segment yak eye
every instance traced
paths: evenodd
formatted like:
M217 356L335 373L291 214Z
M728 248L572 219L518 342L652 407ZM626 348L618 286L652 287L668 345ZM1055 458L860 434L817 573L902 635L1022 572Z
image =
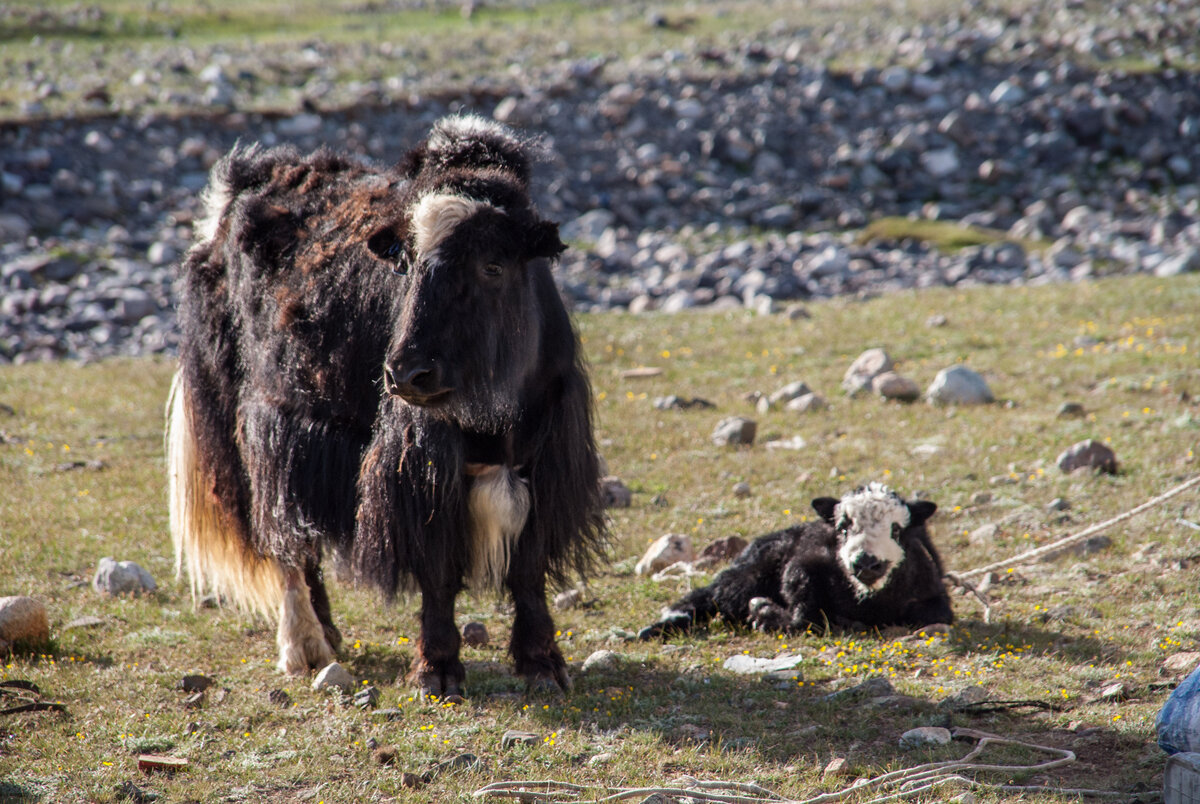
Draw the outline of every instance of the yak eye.
M836 531L844 533L848 531L850 527L850 519L841 519L836 526Z
M496 277L501 276L503 272L503 267L498 263L492 262L486 264L484 267L484 272L487 276Z
M892 523L892 536L898 536L902 529L899 523Z
M408 273L408 266L406 261L401 260L392 267L391 271L394 275L403 276Z

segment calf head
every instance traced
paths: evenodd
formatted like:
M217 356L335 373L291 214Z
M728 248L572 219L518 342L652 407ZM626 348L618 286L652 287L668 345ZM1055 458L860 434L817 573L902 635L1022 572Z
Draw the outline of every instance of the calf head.
M906 552L906 534L919 527L936 511L936 504L926 501L906 502L883 484L872 483L853 492L841 499L825 497L812 500L813 507L823 519L835 528L837 535L837 561L861 599L885 588L895 568L904 561Z
M542 336L548 303L561 306L550 277L548 262L563 251L556 224L539 218L528 195L524 144L502 126L475 118L455 118L439 122L430 137L408 160L410 199L402 219L372 235L367 245L376 256L393 264L403 288L393 337L383 366L385 390L411 404L473 431L499 432L511 424L521 405L523 392L542 365L547 346Z

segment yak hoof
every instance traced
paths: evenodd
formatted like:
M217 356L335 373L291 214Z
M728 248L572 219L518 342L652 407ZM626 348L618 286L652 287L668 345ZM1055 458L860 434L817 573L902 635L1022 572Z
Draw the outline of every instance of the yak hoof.
M282 646L277 667L283 672L291 676L298 676L305 675L312 670L322 669L335 660L335 653L330 647L324 638L311 637L301 641L291 642Z
M530 694L539 696L566 693L571 690L572 682L564 666L555 669L552 674L543 672L529 675L526 679L527 689Z
M436 700L442 702L460 703L465 701L461 681L450 674L431 670L418 673L417 680L421 700Z

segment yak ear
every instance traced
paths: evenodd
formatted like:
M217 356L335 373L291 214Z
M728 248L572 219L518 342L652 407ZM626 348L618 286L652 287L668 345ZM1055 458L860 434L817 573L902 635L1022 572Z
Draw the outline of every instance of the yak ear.
M401 159L396 168L400 175L405 178L413 178L420 172L426 161L428 153L427 143L424 141L410 149Z
M561 242L557 223L550 221L539 221L531 228L525 244L527 258L531 259L540 258L555 259L566 250L566 246Z
M936 512L937 508L936 504L930 501L919 500L906 503L910 513L910 526L918 525L926 521Z
M401 274L406 273L411 261L410 250L404 240L390 227L384 227L376 232L367 239L366 244L369 250L378 258L391 266L394 273Z
M812 500L811 504L813 508L820 516L824 520L832 524L834 521L834 511L840 500L836 498L828 497L820 497Z

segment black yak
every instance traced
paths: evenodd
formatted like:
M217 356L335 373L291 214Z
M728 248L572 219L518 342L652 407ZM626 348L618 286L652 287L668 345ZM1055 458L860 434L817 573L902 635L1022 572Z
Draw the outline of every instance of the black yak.
M766 632L800 632L811 626L853 629L894 626L917 627L954 621L949 598L942 581L943 567L924 524L937 508L931 501L905 501L882 484L872 483L840 499L821 497L811 502L821 519L761 536L748 545L728 568L718 574L711 585L697 589L664 610L659 620L639 631L643 640L686 631L719 615L728 623L747 625Z
M182 268L180 363L168 405L167 445L177 569L186 564L194 593L208 589L278 619L279 669L294 675L331 662L340 643L322 576L321 557L332 552L356 579L378 586L388 598L407 591L421 592L421 629L412 676L424 694L461 695L464 675L453 605L463 586L508 591L515 610L510 649L517 670L532 686L570 685L546 601L546 584L586 570L604 550L605 531L589 388L576 335L549 269L564 248L555 224L539 217L529 196L529 178L538 145L489 120L464 116L444 118L394 169L378 170L325 149L304 157L292 148L237 147L215 166L206 198L208 212Z

